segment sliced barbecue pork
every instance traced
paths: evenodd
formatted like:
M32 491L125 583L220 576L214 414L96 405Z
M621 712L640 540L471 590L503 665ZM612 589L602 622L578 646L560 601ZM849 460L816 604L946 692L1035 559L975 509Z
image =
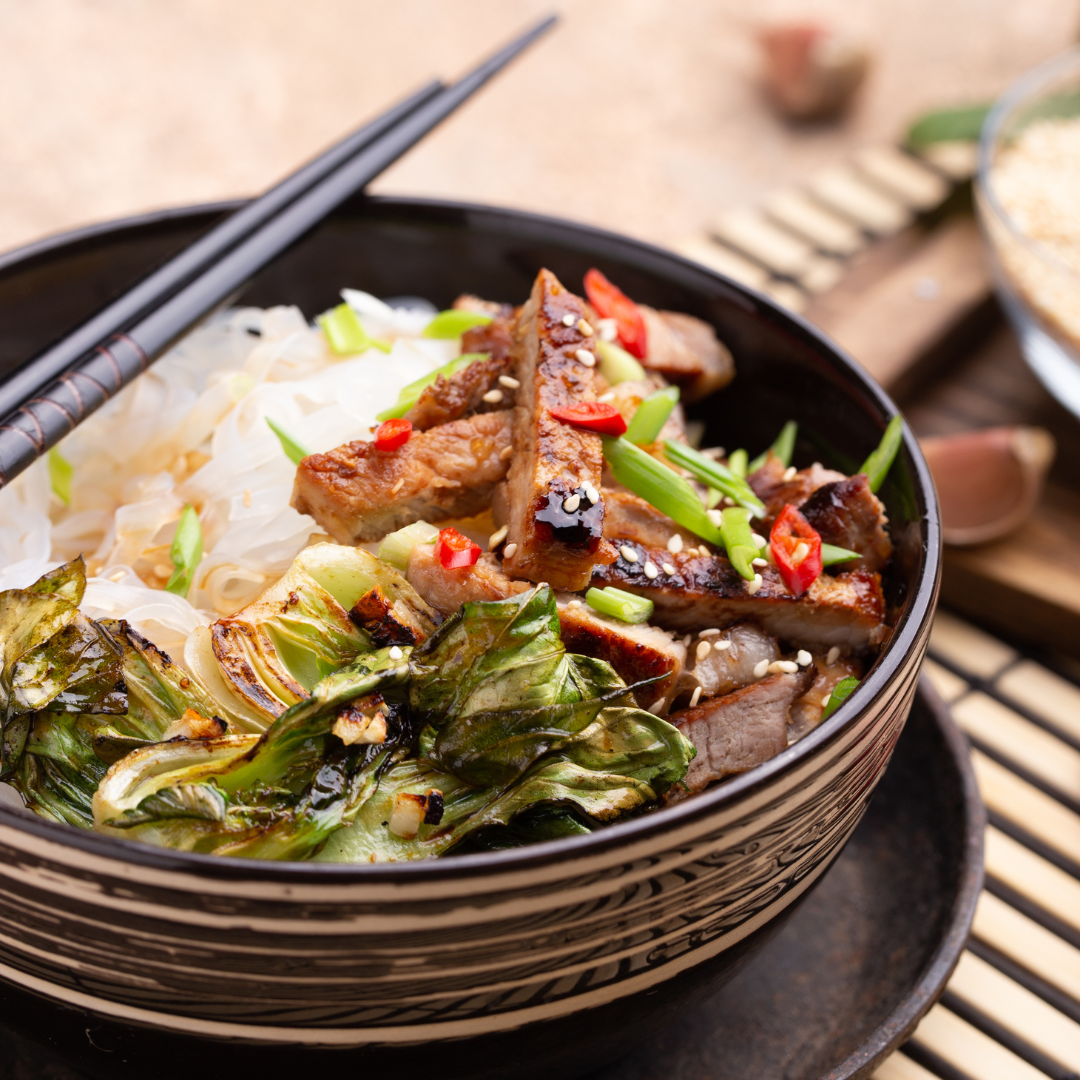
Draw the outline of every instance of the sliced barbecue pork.
M594 564L610 562L616 553L603 538L603 501L592 502L589 494L600 492L602 455L600 436L556 420L548 410L595 401L594 337L584 334L578 325L584 314L583 301L565 289L548 270L541 271L516 326L514 347L515 375L521 383L514 412L513 453L506 490L508 536L503 565L509 574L576 592L588 584Z
M823 541L860 553L861 559L844 564L845 569L862 569L877 571L883 569L892 555L893 545L885 529L887 522L883 504L871 491L866 475L861 473L855 476L819 487L799 508L809 522L819 533Z
M734 378L735 370L731 353L717 338L713 328L700 319L681 313L655 310L643 305L638 305L645 323L647 356L641 362L646 369L657 372L682 388L685 400L694 402L727 385Z
M450 615L467 602L501 600L531 588L530 582L510 579L502 570L494 555L485 552L473 566L454 569L444 568L435 553L433 544L418 544L413 547L408 560L406 576L409 582L429 604L444 615Z
M719 632L691 642L688 651L688 667L680 681L680 690L692 692L700 686L703 698L711 698L729 693L758 679L754 669L762 662L769 663L781 659L777 640L753 623L741 622ZM703 648L703 643L707 643L708 649Z
M513 404L513 391L500 384L499 378L510 374L512 363L507 352L500 356L493 355L485 360L478 360L448 377L440 375L435 382L424 389L413 407L403 416L420 432L448 423L475 412L505 410ZM498 402L487 402L484 396L498 392Z
M595 569L593 584L598 587L610 585L650 598L656 606L651 622L678 632L694 632L713 627L722 628L746 619L755 620L768 634L811 650L835 645L859 651L878 644L885 638L885 603L878 574L858 569L833 576L823 572L800 598L794 597L784 585L775 566L761 569L761 587L753 593L724 556L672 553L627 541L618 547L630 547L638 559L629 562L621 552L613 564ZM645 567L650 563L661 571L654 579L646 576ZM675 571L672 575L663 570L664 563Z
M788 724L788 744L794 743L814 729L821 721L825 705L835 686L846 677L861 678L864 672L864 663L860 658L848 655L842 655L835 658L832 664L828 664L828 654L813 655L813 664L817 673L812 686L792 704Z
M747 477L748 483L765 505L768 519L775 518L787 503L798 508L818 489L828 484L845 480L845 476L841 473L825 468L816 462L808 468L793 472L785 466L779 457L770 452L764 464Z
M683 782L690 795L699 792L712 782L734 773L744 772L771 759L787 747L787 728L789 712L794 701L810 687L816 675L812 666L795 673L776 673L723 696L707 700L694 707L675 712L668 718L694 745L697 755L691 762ZM676 798L685 793L676 788L672 796Z
M414 435L400 448L388 451L377 450L372 440L351 442L329 452L304 457L297 470L291 504L302 513L310 514L338 543L349 544L377 540L392 531L422 519L433 523L476 514L487 507L495 484L505 476L511 440L511 412L506 410L458 420Z
M661 513L640 497L622 489L611 489L605 486L602 490L605 511L604 532L608 539L632 540L647 547L666 548L671 537L677 533L686 547L695 547L701 542L695 535L677 525L672 519Z

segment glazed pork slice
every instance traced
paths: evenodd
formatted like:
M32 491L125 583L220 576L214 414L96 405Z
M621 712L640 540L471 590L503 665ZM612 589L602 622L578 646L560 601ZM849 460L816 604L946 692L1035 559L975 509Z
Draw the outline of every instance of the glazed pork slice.
M807 520L819 533L824 542L858 552L862 558L845 564L845 569L864 569L879 572L887 563L893 552L893 546L885 528L887 521L883 504L871 491L866 475L861 473L850 478L827 484L816 489L800 508Z
M634 692L639 706L657 715L665 716L679 687L687 652L686 647L666 631L644 624L629 624L602 616L578 599L564 596L557 601L562 640L568 651L608 662L625 682L632 684L642 680L662 676L659 680Z
M751 622L742 622L715 633L713 628L688 646L688 666L680 681L679 691L691 693L700 686L703 698L712 698L729 693L758 679L755 670L761 662L771 663L780 659L780 651L776 639Z
M683 782L689 794L700 792L710 783L732 774L746 771L771 759L787 747L787 729L789 713L793 702L809 688L815 678L813 666L794 673L776 673L720 697L707 700L694 707L675 712L668 718L695 747L697 754L691 762ZM676 789L674 799L686 794Z
M747 619L756 621L768 634L812 651L833 646L862 651L882 642L886 634L885 605L879 574L858 569L833 576L823 572L799 599L786 589L775 566L761 569L762 583L754 594L724 556L676 554L627 541L619 544L620 552L616 561L607 567L597 567L592 582L597 588L611 585L652 599L655 605L653 623L679 633L722 628ZM645 567L650 563L660 571L654 579L646 576ZM637 559L626 560L622 547L630 548ZM675 571L671 575L662 569L665 564Z
M408 560L406 576L409 582L430 605L444 615L450 615L467 602L501 600L531 588L528 582L509 578L502 570L494 555L485 552L473 566L447 570L440 564L433 544L418 544L413 547Z
M513 405L513 391L499 383L500 378L509 375L512 364L508 351L499 356L493 355L485 360L478 360L448 377L440 375L436 381L424 389L416 403L404 416L417 431L425 431L477 412L504 410ZM484 396L498 394L498 400L493 402L486 401Z
M377 450L372 441L354 441L327 453L309 455L299 463L291 503L299 512L309 514L337 543L348 544L378 540L390 532L422 519L432 523L476 514L488 506L494 486L506 474L512 430L510 409L455 421L414 435L402 447L391 451Z
M825 705L835 686L846 677L862 678L865 666L861 658L848 655L838 655L830 660L831 654L816 654L812 660L816 675L812 685L793 704L789 715L788 728L788 745L793 744L820 724Z
M685 547L694 547L701 541L693 534L677 525L672 519L661 513L645 500L623 489L611 489L605 486L602 491L605 512L604 523L604 533L607 538L629 539L646 547L666 548L672 536L678 534Z
M577 591L588 585L594 564L611 562L615 553L603 538L603 500L592 501L589 493L599 493L603 460L600 436L555 420L548 410L595 401L594 337L583 333L578 324L584 315L583 302L563 287L551 272L542 269L515 328L514 358L516 378L520 381L513 423L513 454L505 496L508 535L503 567L512 576L547 582L557 589Z
M764 464L747 477L748 483L765 505L769 519L775 518L787 503L799 509L818 488L847 479L843 474L827 468L816 462L808 468L793 472L785 466L779 457L770 452Z
M734 363L730 352L717 338L711 326L701 320L687 314L655 310L644 305L638 305L645 323L647 356L641 362L646 369L657 372L682 388L685 400L692 401L698 400L730 383L735 374Z

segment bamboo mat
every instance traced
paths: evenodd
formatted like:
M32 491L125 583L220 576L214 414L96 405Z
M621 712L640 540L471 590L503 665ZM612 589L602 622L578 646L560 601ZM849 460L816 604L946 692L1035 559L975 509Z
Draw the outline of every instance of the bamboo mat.
M938 612L925 672L971 741L974 768L989 817L986 839L986 878L969 943L940 1003L922 1020L910 1041L877 1069L874 1080L1064 1080L1080 1076L1080 687L1033 655L1018 650L946 611Z

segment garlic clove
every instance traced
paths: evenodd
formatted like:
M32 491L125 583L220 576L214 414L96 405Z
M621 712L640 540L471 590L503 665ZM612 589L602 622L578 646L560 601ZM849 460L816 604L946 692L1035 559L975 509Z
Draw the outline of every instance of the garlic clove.
M941 509L943 538L947 544L972 545L1000 538L1017 528L1032 512L1041 494L1046 475L1057 451L1053 437L1043 428L1018 426L993 428L958 435L922 439L921 446L934 478Z

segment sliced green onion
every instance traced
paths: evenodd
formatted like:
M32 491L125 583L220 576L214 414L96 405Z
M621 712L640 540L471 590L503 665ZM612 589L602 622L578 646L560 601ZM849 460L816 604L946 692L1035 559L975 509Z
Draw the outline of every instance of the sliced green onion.
M765 464L770 452L776 455L786 467L790 466L793 454L798 427L795 421L788 421L783 427L775 440L768 450L757 456L747 467L748 474L754 472Z
M198 515L189 503L184 509L179 519L170 550L170 556L174 569L165 587L167 591L186 598L194 578L194 574L203 554L203 537Z
M740 478L745 478L748 472L748 452L744 449L737 449L730 454L728 458L728 467L733 474Z
M439 339L454 339L459 337L466 331L477 326L486 325L492 323L492 316L469 311L453 309L439 312L425 328L422 334L423 337Z
M336 355L353 355L361 353L372 347L388 353L391 348L391 343L379 339L371 338L364 329L358 316L348 304L342 303L317 319L324 332L331 349Z
M952 142L956 141L977 142L984 122L991 106L986 104L980 104L936 110L925 114L916 120L909 129L907 135L907 144L916 150L938 142Z
M423 521L419 521L387 535L380 544L377 554L378 558L390 564L402 573L406 571L410 554L417 544L431 542L439 535L439 529Z
M654 607L653 601L610 586L602 589L590 588L586 595L586 603L596 611L616 618L628 623L641 623L647 621L653 613Z
M752 560L760 555L753 539L753 534L749 522L749 511L744 507L731 507L723 511L720 530L728 558L735 570L746 580L753 580L756 572L752 565Z
M297 465L312 452L305 447L280 425L267 416L266 421L268 425L278 438L282 448L286 455L293 463Z
M594 349L600 360L599 371L611 386L628 381L641 381L646 379L646 371L636 358L616 344L598 339Z
M706 505L708 509L713 509L721 502L724 497L724 493L710 486L707 491Z
M825 543L821 543L821 557L823 566L833 565L847 562L860 557L859 553L837 546Z
M859 680L850 676L839 681L835 686L825 704L822 713L822 720L828 719L850 696L859 685Z
M715 546L722 544L719 529L708 518L705 508L693 487L673 470L623 437L615 438L603 435L604 455L616 481L674 520L679 525Z
M74 467L63 457L58 448L54 447L48 453L48 466L53 493L66 505L70 505L71 499L71 492Z
M416 404L424 389L436 382L440 375L448 378L478 360L488 359L489 353L466 353L432 371L404 387L400 392L398 400L393 406L380 412L376 418L380 423L390 419L401 418Z
M878 446L868 457L859 470L867 475L871 491L876 493L886 478L896 456L902 441L903 418L898 414L891 419Z
M671 386L655 392L644 399L632 419L624 436L631 442L641 446L655 442L679 399L679 387Z
M765 507L744 479L737 476L726 466L683 444L672 440L664 440L665 455L675 464L684 468L700 481L734 500L739 505L751 510L758 517L765 516Z

